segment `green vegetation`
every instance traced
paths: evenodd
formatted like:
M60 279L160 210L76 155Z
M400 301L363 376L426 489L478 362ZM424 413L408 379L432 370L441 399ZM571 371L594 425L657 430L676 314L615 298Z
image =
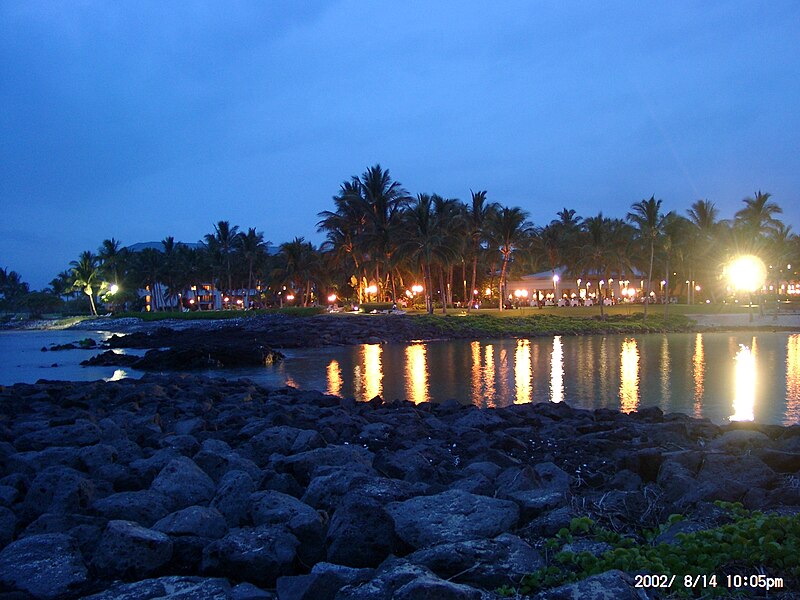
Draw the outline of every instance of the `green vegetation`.
M687 317L680 315L671 315L665 323L662 319L645 321L641 313L630 315L612 315L607 318L566 316L554 314L537 314L538 311L532 310L533 314L521 315L522 311L507 311L493 314L449 315L422 315L415 317L425 324L440 331L443 337L466 337L472 334L484 337L521 337L526 336L596 334L674 332L690 330L693 324ZM513 312L516 316L508 316Z
M379 164L342 182L329 210L319 213L318 231L326 236L319 247L298 236L275 247L254 227L242 228L227 221L217 221L201 241L182 243L167 235L160 243L125 247L115 238L104 239L96 253L86 250L50 283L52 297L24 298L30 291L16 272L0 269L0 311L50 312L61 301L63 314L80 310L92 313L145 311L180 313L183 308L205 310L309 306L339 303L390 302L406 309L473 311L475 307L505 309L544 304L546 298L590 298L594 305L589 314L642 313L645 321L651 316L666 322L670 312L685 311L668 300L699 307L709 301L716 308L738 297L741 302L777 305L779 299L787 300L800 264L800 237L777 218L783 212L768 193L756 192L730 220L722 220L713 201L697 200L682 215L654 197L632 202L630 211L622 218L601 214L582 216L565 207L549 223L533 224L524 209L493 202L487 190L473 192L469 202L425 192L412 195ZM741 254L756 254L766 266L765 280L750 285L723 272ZM535 285L519 277L534 273L547 273Z
M783 577L783 588L796 590L800 584L800 563L796 560L800 550L800 515L784 515L745 510L740 503L716 502L728 514L729 522L720 526L689 533L677 533L673 543L655 543L656 537L685 518L681 515L672 515L667 522L655 530L643 530L640 535L625 536L600 526L587 517L573 519L569 527L559 531L557 535L543 543L548 565L524 577L517 590L506 586L497 591L504 595L527 594L582 579L614 568L633 574L678 576L670 588L662 590L676 597L725 596L730 594L729 586L726 576L762 574L769 578ZM601 553L563 551L564 546L580 540L603 542L611 547ZM706 576L705 585L687 585L686 575L693 578ZM709 584L714 575L716 586Z
M203 320L249 318L261 315L276 314L299 317L312 316L326 313L326 308L317 306L308 307L291 307L268 309L259 309L247 311L230 310L220 311L161 312L123 312L115 314L113 318L138 318L144 321L160 321L169 319L188 320Z

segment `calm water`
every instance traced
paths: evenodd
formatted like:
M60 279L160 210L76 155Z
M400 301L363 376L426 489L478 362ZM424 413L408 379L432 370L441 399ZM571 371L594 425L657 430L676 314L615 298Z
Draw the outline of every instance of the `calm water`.
M722 423L731 419L786 424L800 423L800 334L778 333L739 334L708 333L630 336L599 336L539 338L527 340L462 341L388 345L372 345L287 351L287 359L277 366L233 371L215 371L208 374L230 377L243 376L268 386L291 385L366 400L378 395L387 399L406 398L416 402L456 399L485 407L540 401L565 401L582 408L605 407L627 411L655 405L667 412L683 412ZM42 353L39 348L52 342L64 343L88 336L82 332L0 332L0 385L43 378L85 380L139 375L134 371L79 367L78 363L93 353L80 350ZM101 340L106 334L98 332L90 335Z

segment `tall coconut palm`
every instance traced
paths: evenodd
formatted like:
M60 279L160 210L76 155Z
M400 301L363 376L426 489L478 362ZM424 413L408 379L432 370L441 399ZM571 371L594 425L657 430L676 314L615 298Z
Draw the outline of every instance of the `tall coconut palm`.
M120 271L127 253L126 249L122 248L120 242L112 237L103 241L98 251L98 255L101 265L103 277L117 285L120 285Z
M719 211L714 203L708 200L697 200L687 211L687 215L692 228L686 232L687 237L685 241L691 250L687 252L689 271L689 280L693 281L698 277L704 281L713 298L715 293L713 287L707 284L713 279L713 274L717 272L721 254L720 239L726 231L726 222L719 219Z
M500 278L500 311L504 309L506 290L506 282L508 267L514 253L519 246L523 244L532 231L532 225L526 221L529 213L518 207L502 207L495 213L491 226L491 231L502 257L502 262Z
M674 257L681 256L684 243L690 238L691 234L692 223L687 219L672 211L664 215L662 227L661 250L663 254L664 264L664 296L662 300L664 303L664 318L666 322L668 314L670 295L670 283L671 268L670 264Z
M749 235L755 238L759 238L767 235L781 224L774 216L783 212L780 206L770 200L771 194L759 191L754 196L743 199L745 207L735 213L734 225L743 229Z
M206 243L210 246L213 244L219 252L221 256L225 270L227 281L227 292L233 288L232 282L231 257L236 248L237 235L239 231L239 226L231 226L228 221L219 221L214 226L214 233L205 235Z
M472 307L472 295L477 283L477 268L480 251L483 244L486 240L488 235L488 226L492 219L492 216L497 209L497 204L487 202L487 191L471 192L471 205L467 206L466 221L468 226L471 246L470 250L472 261L472 268L471 285L469 289L469 298L465 299L468 303L468 312Z
M384 275L390 279L393 300L396 300L396 291L392 274L392 255L398 244L398 235L401 228L401 220L400 215L411 199L408 193L399 182L392 179L389 172L377 164L363 173L360 179L354 178L352 189L358 193L355 199L362 208L365 219L365 227L362 237L362 247L375 254L374 264L376 281L385 292Z
M576 270L587 278L592 274L600 278L608 278L611 268L618 260L617 246L614 241L614 231L616 226L614 220L606 217L600 212L597 216L586 218L583 223L582 231L576 256ZM601 318L605 318L604 311L604 302L602 297L598 297Z
M94 299L94 295L95 287L100 285L100 273L98 257L88 250L81 253L79 259L70 263L72 268L73 284L75 288L80 289L89 297L91 314L95 316L98 315Z
M245 300L245 307L249 307L249 297L253 284L253 266L266 252L266 244L263 233L259 232L254 228L248 228L247 233L240 233L238 237L238 246L248 266L248 282Z
M404 236L398 250L401 254L421 267L424 283L427 313L432 314L434 309L433 290L434 285L432 273L435 266L441 266L454 259L456 254L449 231L445 212L441 204L437 212L436 199L428 194L419 194L404 215ZM443 280L441 284L443 312L446 313L446 298Z
M273 276L281 282L299 290L303 290L303 306L307 306L311 300L312 287L319 274L318 272L321 262L319 253L310 242L306 242L303 237L298 237L291 241L281 244L279 251L282 264L274 271Z
M663 225L663 216L660 211L662 200L656 200L652 195L649 200L642 200L632 205L632 210L628 213L627 217L638 229L639 238L645 247L649 249L649 258L648 280L644 308L643 319L647 319L647 309L650 298L654 256L656 243L661 233Z
M0 270L0 307L7 310L16 311L24 297L29 293L29 286L16 271L10 271L5 267Z

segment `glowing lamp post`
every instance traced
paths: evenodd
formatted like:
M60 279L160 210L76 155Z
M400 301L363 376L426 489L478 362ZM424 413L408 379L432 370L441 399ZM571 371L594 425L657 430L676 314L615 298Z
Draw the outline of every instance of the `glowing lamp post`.
M755 256L751 255L745 255L736 259L728 265L726 269L728 278L734 288L738 291L747 291L749 298L749 321L753 322L752 307L752 293L762 286L766 276L766 269L762 260Z

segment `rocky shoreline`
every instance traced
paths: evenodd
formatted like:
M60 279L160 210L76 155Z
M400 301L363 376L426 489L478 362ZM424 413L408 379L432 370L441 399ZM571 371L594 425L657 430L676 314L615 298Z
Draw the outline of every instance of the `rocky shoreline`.
M292 388L268 390L247 382L188 376L145 375L142 379L91 383L45 382L0 387L0 598L188 598L316 600L448 598L470 600L498 598L498 588L518 586L525 575L553 563L548 541L585 516L636 540L644 528L662 526L661 541L676 543L676 534L719 526L730 520L712 501L742 502L745 508L800 513L800 426L718 425L679 414L664 415L655 407L628 415L605 409L582 411L561 403L526 404L489 410L455 404L364 403ZM659 596L635 587L631 573L613 570L537 593L536 598L642 598ZM607 550L599 541L574 540L598 554ZM683 521L664 526L668 514L685 514Z

